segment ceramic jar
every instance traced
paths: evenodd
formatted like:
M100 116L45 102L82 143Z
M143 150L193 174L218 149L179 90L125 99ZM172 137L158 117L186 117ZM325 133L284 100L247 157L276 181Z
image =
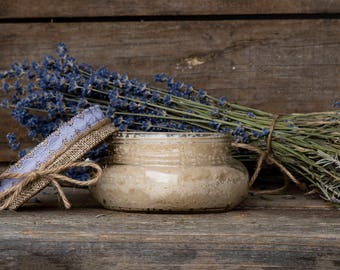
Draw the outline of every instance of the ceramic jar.
M124 132L114 138L111 144L112 154L105 169L101 180L90 189L94 197L107 209L134 211L174 211L178 212L189 211L215 211L228 210L234 207L247 197L248 189L248 173L244 165L230 156L230 138L226 135L215 133L178 133Z

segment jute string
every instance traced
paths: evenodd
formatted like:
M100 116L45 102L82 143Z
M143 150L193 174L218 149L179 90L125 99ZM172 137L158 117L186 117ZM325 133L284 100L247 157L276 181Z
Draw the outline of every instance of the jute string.
M249 187L251 187L257 178L260 172L264 161L268 164L273 164L278 167L285 176L296 184L300 189L305 190L306 188L304 184L299 181L291 174L287 168L280 163L271 155L272 135L276 124L278 119L279 119L280 115L274 115L269 131L269 133L266 142L266 150L264 151L255 146L250 144L238 143L232 143L232 146L235 147L248 150L259 154L259 159L258 159L256 168L249 182ZM267 191L260 191L256 193L277 193L283 191L287 187L288 183L287 179L285 178L284 186L280 188Z
M0 201L8 196L4 204L0 206L0 210L6 209L11 203L15 201L20 194L24 187L25 187L31 183L43 179L48 179L56 188L66 209L70 209L71 205L63 191L59 183L60 182L68 182L68 183L80 186L88 186L96 183L100 178L103 172L101 168L98 164L91 162L75 162L64 165L58 166L57 168L36 170L26 173L16 173L10 172L4 173L0 175L0 181L6 179L20 179L21 181L17 184L0 194ZM81 181L73 179L62 174L65 170L72 168L73 167L89 167L95 170L93 177L87 181Z

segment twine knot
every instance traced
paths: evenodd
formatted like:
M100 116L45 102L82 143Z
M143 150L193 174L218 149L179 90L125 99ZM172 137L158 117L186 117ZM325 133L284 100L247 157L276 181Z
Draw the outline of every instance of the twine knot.
M30 180L28 181L31 182L31 181L40 179L42 176L42 174L37 170L35 170L27 174L26 178Z
M30 172L24 173L7 172L0 175L0 181L6 179L17 179L21 180L19 183L8 189L2 193L0 193L0 202L3 201L3 203L0 207L0 211L6 209L13 203L23 190L33 183L42 179L48 179L56 188L59 194L66 209L70 209L71 205L64 193L59 183L60 182L66 182L74 185L83 186L88 186L94 184L99 180L101 176L103 171L99 165L93 162L74 162L69 164L60 166L52 169L47 169L35 170ZM82 181L76 180L62 174L66 170L73 167L88 167L93 168L95 172L91 179L87 181Z
M264 161L269 165L274 165L278 167L283 173L285 175L291 180L302 190L306 190L306 186L295 178L289 171L289 170L280 163L272 156L271 152L272 140L272 136L276 123L280 116L281 115L274 115L269 131L269 133L266 142L266 150L264 151L255 146L249 144L239 143L232 143L232 146L239 148L245 149L259 154L259 159L258 159L256 168L249 182L249 187L251 187L257 178L259 174L262 167ZM262 193L275 193L279 192L283 190L287 187L287 181L285 181L285 185L281 188L273 190L261 192Z

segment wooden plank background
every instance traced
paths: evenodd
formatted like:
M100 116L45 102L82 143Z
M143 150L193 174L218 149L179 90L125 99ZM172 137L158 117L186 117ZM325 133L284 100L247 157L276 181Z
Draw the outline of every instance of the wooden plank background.
M95 0L32 0L28 1L22 0L2 0L0 3L0 18L40 18L61 17L126 16L153 16L176 15L221 15L260 14L309 14L332 13L340 12L340 2L337 0L239 0L175 0L171 1L165 0Z
M163 1L130 0L110 1L106 0L94 1L59 1L47 0L19 1L1 0L0 5L0 69L5 69L14 61L42 59L46 55L54 53L56 43L60 41L67 43L70 51L80 62L87 62L97 66L106 66L112 70L125 73L144 81L151 81L154 74L164 72L173 75L179 80L192 83L198 88L203 88L215 96L226 95L230 100L272 112L282 113L330 110L332 102L340 96L340 14L340 1L285 0L221 1L204 0L176 1ZM7 133L13 130L18 132L25 145L30 144L22 130L11 120L8 112L0 110L0 162L14 159L15 155L9 151L5 137Z

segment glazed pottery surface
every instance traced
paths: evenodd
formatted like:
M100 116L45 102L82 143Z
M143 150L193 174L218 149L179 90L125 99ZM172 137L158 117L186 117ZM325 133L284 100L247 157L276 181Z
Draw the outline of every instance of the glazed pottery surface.
M106 208L116 210L141 211L218 211L231 209L241 202L248 194L248 173L243 164L232 158L229 152L230 140L226 135L214 133L159 133L125 132L114 138L111 145L112 152L102 178L99 182L90 189L94 197Z

